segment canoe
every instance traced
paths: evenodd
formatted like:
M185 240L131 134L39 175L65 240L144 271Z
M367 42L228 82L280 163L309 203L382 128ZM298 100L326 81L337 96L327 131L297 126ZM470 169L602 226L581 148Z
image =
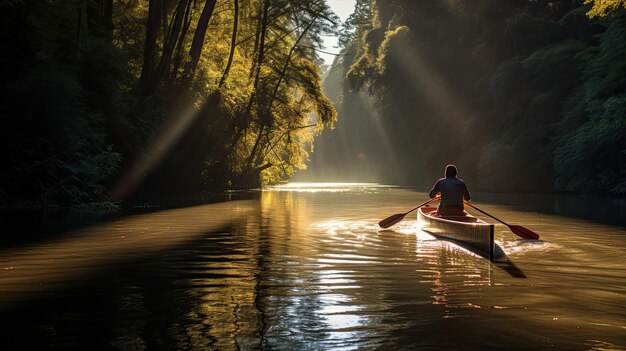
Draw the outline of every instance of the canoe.
M437 207L425 206L419 209L417 216L418 221L424 231L431 233L435 236L450 240L472 251L477 253L490 260L494 260L494 225L477 218L470 215L462 216L449 216L443 217L435 215Z

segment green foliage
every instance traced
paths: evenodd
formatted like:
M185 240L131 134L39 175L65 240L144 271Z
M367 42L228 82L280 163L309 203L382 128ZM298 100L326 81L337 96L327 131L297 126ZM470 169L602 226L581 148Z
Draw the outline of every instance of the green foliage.
M586 13L590 18L607 16L614 11L618 10L620 8L626 8L626 0L585 0L584 4L593 4L593 7Z
M380 46L378 55L381 74L384 75L388 74L387 70L388 70L397 63L397 61L402 60L402 56L406 53L406 46L410 43L412 36L410 28L406 26L400 26L394 29L386 31L384 38Z
M609 98L602 105L592 109L590 113L590 119L570 134L561 143L555 154L555 167L559 175L556 180L556 187L572 191L595 191L610 192L624 195L624 185L626 177L626 93L619 96Z
M322 91L316 49L321 48L322 36L336 31L338 20L324 1L310 0L301 1L233 0L198 2L190 0L161 1L18 1L3 1L0 17L0 75L0 112L8 117L0 136L4 142L0 197L2 203L21 201L49 204L75 205L105 200L115 183L131 185L122 195L134 194L158 201L179 196L195 196L202 191L219 191L228 186L248 187L258 185L261 178L267 182L281 181L303 166L315 132L333 126L337 116L334 106ZM202 33L205 41L200 40L197 63L192 60L192 43ZM217 5L211 16L200 18L206 5ZM149 13L156 14L149 23ZM138 177L129 180L127 174Z
M356 91L367 92L374 102L376 110L361 118L364 130L358 133L370 136L370 143L386 151L376 154L375 147L360 146L368 155L368 163L377 165L383 181L429 185L446 163L458 163L465 179L478 188L500 191L581 191L623 193L625 187L623 94L626 80L625 31L626 25L622 11L616 10L603 20L591 23L584 14L589 8L570 1L531 1L505 2L493 0L439 2L435 1L381 0L372 2L367 22L353 31L364 34L352 36L346 44L343 66L346 74L341 100L344 119L357 119L365 111L355 108L364 98ZM345 156L332 149L331 154Z
M572 40L566 40L558 43L548 45L535 51L529 56L522 61L522 67L535 76L549 75L552 70L562 68L565 64L566 68L570 65L573 57L580 52L585 50L587 46L585 42Z
M365 32L371 29L373 16L372 9L372 0L356 0L354 12L350 15L342 26L342 30L340 31L338 40L339 46L345 48L356 42L355 38L360 38L363 34Z
M584 71L584 82L573 95L562 123L565 132L560 138L558 147L555 152L556 188L573 191L599 191L625 195L626 172L626 93L626 15L613 17L607 21L608 29L599 36L600 46L591 52L585 52L586 65Z

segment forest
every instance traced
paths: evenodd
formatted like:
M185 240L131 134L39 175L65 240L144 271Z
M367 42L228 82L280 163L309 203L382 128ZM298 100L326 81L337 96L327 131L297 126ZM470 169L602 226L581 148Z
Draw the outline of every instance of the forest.
M343 55L336 60L326 81L327 94L336 102L340 118L335 130L321 136L310 169L334 169L331 179L339 174L349 175L356 181L376 180L384 183L429 186L440 177L447 162L457 164L463 177L473 189L503 192L557 192L626 195L626 1L464 0L434 1L381 0L358 0L354 14L348 19L342 32Z
M0 203L1 207L64 206L130 199L149 202L182 199L196 201L206 194L222 192L226 189L251 188L289 178L295 170L303 168L314 135L333 125L337 117L333 103L323 94L317 50L324 35L335 33L340 21L323 0L2 0L0 46L0 112L3 116Z
M626 3L622 0L601 1L491 0L357 0L355 11L343 24L323 0L0 0L0 112L3 116L0 182L0 207L64 206L130 199L148 203L179 199L194 199L231 189L248 189L287 180L310 162L310 175L341 180L374 180L382 183L428 186L440 175L446 163L456 163L472 188L491 191L626 194ZM327 35L340 35L340 53L327 73L318 54Z

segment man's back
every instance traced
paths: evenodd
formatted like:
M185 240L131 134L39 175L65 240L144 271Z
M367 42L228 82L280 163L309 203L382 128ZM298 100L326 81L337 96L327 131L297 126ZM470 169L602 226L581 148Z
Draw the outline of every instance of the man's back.
M430 196L434 197L437 193L441 193L441 200L440 205L445 206L463 206L463 200L469 201L471 198L468 190L463 180L453 177L446 177L438 180L431 191Z

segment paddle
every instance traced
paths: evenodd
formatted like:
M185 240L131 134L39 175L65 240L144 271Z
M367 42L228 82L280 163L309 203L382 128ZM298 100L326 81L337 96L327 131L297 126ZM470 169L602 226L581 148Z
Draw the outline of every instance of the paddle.
M435 198L429 200L408 211L404 213L395 214L383 220L378 223L381 228L387 228L399 222L408 214L415 210L432 202L440 199L439 197L435 197Z
M503 221L493 216L474 206L467 202L465 204L474 209L492 218L505 225L515 234L525 239L535 239L535 240L539 239L539 235L532 231L522 226L516 225L510 225Z

